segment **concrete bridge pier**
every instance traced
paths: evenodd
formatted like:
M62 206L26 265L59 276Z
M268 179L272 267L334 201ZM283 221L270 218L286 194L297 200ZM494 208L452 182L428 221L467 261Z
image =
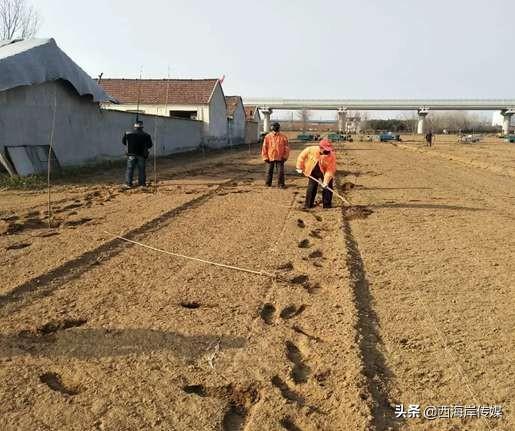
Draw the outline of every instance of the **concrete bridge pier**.
M268 108L264 108L260 111L263 115L263 132L268 133L270 130L270 118L272 113L272 109Z
M500 113L503 117L503 119L502 132L504 136L508 135L510 131L510 126L512 117L515 112L515 110L507 110Z
M427 116L429 113L429 109L425 108L422 108L418 109L418 115L417 134L421 135L425 133L426 129L425 120Z
M346 124L347 110L342 107L338 109L338 129L339 133L342 133L346 132Z

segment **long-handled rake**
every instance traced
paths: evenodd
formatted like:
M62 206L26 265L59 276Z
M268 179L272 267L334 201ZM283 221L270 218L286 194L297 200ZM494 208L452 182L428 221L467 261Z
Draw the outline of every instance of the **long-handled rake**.
M324 186L324 185L321 181L314 177L310 175L307 175L307 177L313 180L319 184L324 188L330 191L336 196L345 204L349 206L352 206L352 204L344 197L331 188L327 186Z

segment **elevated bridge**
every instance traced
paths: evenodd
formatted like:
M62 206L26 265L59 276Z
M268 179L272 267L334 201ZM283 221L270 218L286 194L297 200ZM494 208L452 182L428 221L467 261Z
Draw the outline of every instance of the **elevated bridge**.
M316 110L336 110L338 114L338 129L343 132L347 110L415 110L418 114L418 133L422 134L425 130L425 118L431 110L487 110L500 111L504 118L503 125L503 133L508 134L512 115L515 113L515 99L285 99L263 98L244 98L243 101L245 105L258 107L264 119L263 126L264 131L268 131L270 127L270 116L273 110L297 110L301 109Z

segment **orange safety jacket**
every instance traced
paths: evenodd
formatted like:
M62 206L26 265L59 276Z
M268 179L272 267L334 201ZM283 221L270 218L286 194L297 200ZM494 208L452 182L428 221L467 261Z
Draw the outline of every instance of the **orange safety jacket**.
M309 176L318 162L321 171L324 175L324 183L328 184L332 178L334 178L336 171L336 156L334 150L328 155L324 155L320 153L320 146L311 146L304 149L300 154L297 159L296 169L302 170L305 176Z
M288 138L284 134L271 132L265 136L262 147L262 152L261 152L263 160L276 161L288 160L290 150L289 147Z

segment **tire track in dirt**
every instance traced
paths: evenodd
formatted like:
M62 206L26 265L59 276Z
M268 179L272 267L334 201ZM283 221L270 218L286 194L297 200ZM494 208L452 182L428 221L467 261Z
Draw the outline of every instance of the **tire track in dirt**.
M0 297L0 315L10 314L20 308L8 305L22 301L30 297L37 299L48 295L66 283L79 277L101 261L105 262L133 245L115 238L66 262L48 272L33 278L16 287ZM225 187L245 175L241 174L223 182L213 189L163 214L124 234L127 239L137 240L168 225L174 218L184 212L198 207L204 204L219 193Z

